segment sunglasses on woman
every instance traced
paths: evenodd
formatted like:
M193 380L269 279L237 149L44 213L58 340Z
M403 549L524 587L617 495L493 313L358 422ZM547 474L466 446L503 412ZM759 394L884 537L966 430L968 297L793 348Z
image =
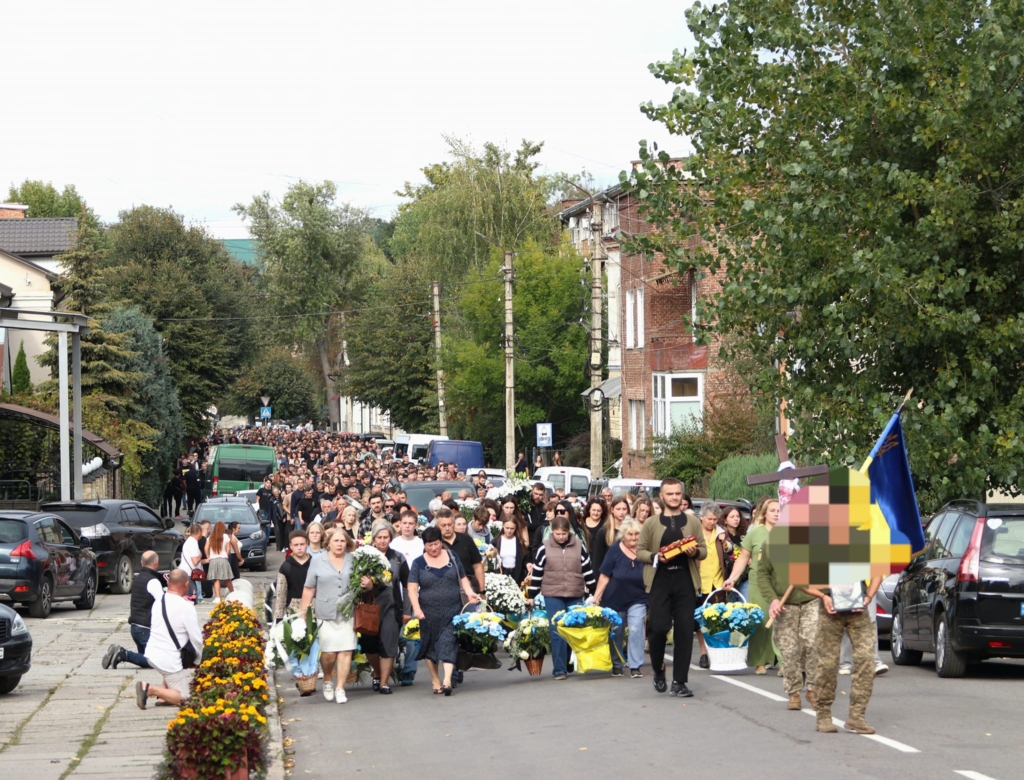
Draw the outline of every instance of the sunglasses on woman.
M567 510L561 509L556 509L555 512L556 515L566 515L568 514Z

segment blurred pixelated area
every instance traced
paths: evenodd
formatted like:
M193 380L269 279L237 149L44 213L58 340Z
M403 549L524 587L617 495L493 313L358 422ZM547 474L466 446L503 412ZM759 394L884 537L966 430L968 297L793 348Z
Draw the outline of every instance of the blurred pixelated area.
M789 584L794 586L827 587L831 584L851 584L880 575L884 577L905 568L911 557L911 548L908 538L892 529L877 504L871 503L871 485L867 475L848 468L836 468L802 487L782 509L779 520L770 533L768 544L773 565L777 570L786 566Z

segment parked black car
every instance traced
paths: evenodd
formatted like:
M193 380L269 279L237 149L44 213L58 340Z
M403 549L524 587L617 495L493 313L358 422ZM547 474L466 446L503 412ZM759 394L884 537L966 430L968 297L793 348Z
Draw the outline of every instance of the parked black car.
M96 555L101 584L110 584L111 593L122 594L129 593L135 572L141 567L141 555L151 549L159 555L159 571L170 572L178 563L184 542L183 534L175 529L173 519L162 520L152 509L138 501L110 499L88 502L55 502L42 505L41 510L56 514L89 540Z
M935 652L936 671L940 677L962 677L968 664L994 657L1024 658L1024 504L988 504L960 499L944 506L926 526L926 547L900 575L894 595L891 652L896 665L920 664L923 652Z
M227 526L232 522L242 523L237 535L242 554L241 567L257 571L266 571L267 561L268 534L261 525L255 509L249 502L230 498L212 499L200 505L196 511L193 522L200 523L206 520L212 525L222 521Z
M476 493L476 487L468 480L457 481L421 481L406 482L401 485L402 490L406 493L409 504L416 508L424 516L430 517L429 502L444 492L450 492L453 497L457 497L459 492L464 489L469 490L474 497Z
M8 694L16 688L24 674L30 670L31 662L32 638L24 621L18 613L5 604L0 604L0 694Z
M88 539L80 536L64 521L52 514L7 511L0 513L0 594L17 603L26 603L33 617L46 618L55 602L72 601L78 609L91 609L94 604L98 579L96 560Z

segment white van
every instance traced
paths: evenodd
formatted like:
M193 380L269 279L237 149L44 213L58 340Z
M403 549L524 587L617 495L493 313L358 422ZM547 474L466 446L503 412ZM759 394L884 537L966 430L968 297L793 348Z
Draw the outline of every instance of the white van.
M421 461L426 459L429 444L435 440L448 440L449 436L422 434L400 434L395 437L394 453L396 458L400 459L405 455L409 455L411 461Z
M581 497L587 494L591 481L592 474L589 469L576 467L553 466L538 468L531 478L549 483L556 489L563 489L566 494L573 493Z
M626 493L637 495L642 492L652 499L658 499L662 480L633 478L615 478L595 481L591 486L590 497L598 496L605 488L611 488L614 497Z

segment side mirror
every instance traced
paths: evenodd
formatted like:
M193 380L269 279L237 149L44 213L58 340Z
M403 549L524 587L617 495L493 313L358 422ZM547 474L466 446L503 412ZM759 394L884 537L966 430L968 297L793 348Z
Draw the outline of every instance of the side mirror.
M91 547L91 543L88 537L82 536L79 539L79 545L81 549L87 549Z
M163 519L165 529L170 530L174 528L175 522L173 518L165 518Z

